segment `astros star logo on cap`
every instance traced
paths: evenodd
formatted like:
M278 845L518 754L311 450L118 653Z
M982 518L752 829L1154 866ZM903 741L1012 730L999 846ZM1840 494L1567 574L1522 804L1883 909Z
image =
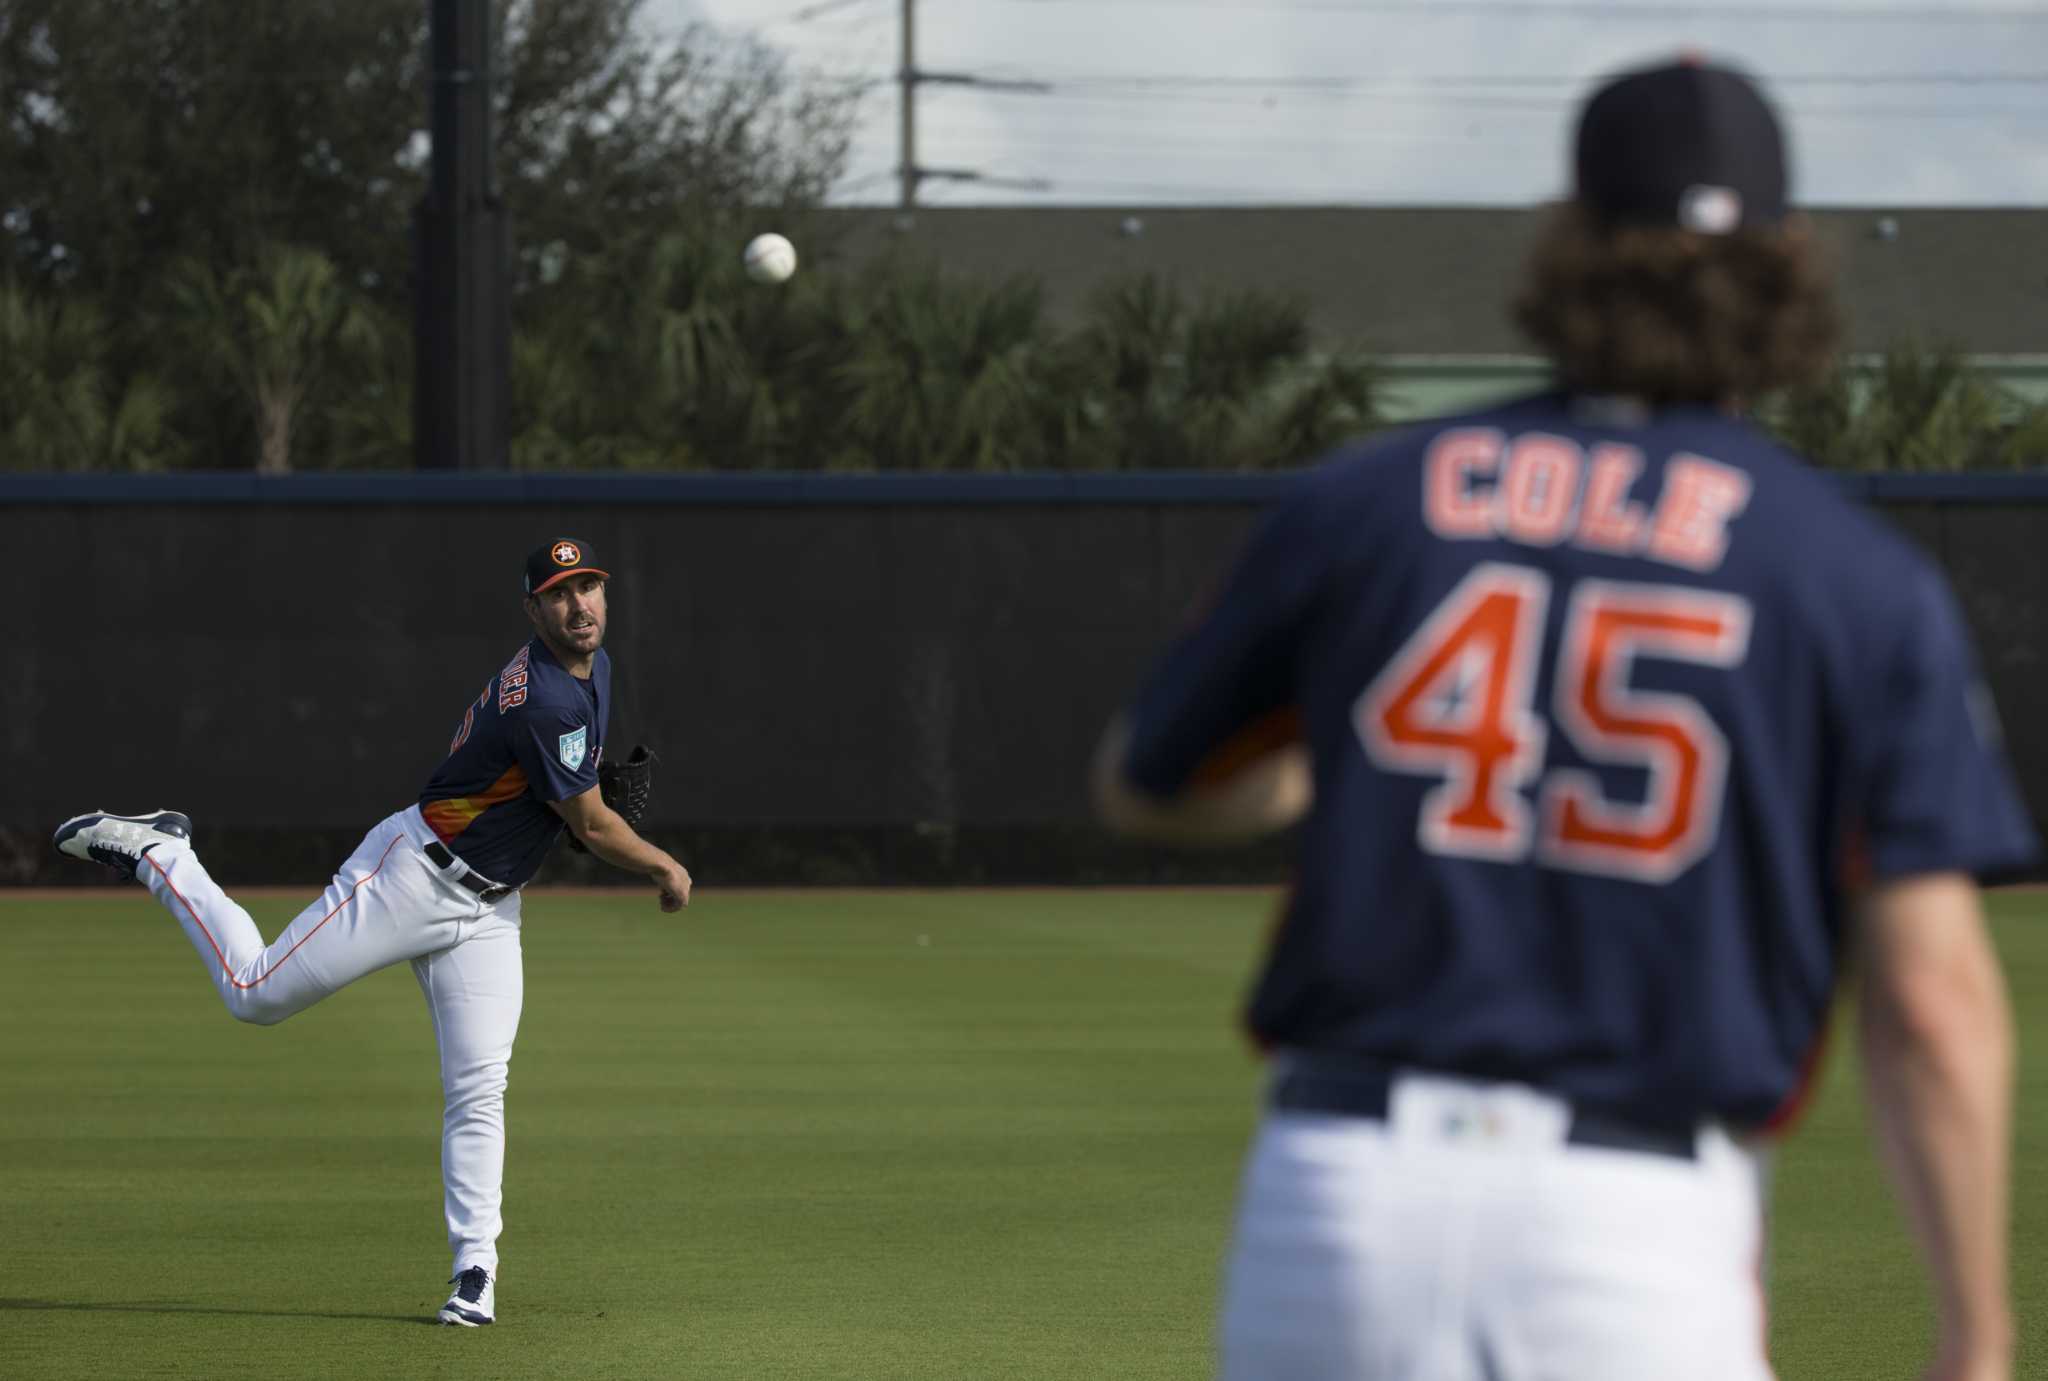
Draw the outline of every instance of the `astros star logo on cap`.
M574 566L581 558L581 554L577 546L572 542L564 540L555 544L551 551L551 556L555 563L563 567Z

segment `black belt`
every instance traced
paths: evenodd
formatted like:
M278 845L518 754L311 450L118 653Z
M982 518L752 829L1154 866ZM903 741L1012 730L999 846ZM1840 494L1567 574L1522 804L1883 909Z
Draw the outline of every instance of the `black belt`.
M1280 1057L1291 1062L1273 1084L1268 1103L1275 1110L1387 1120L1394 1074L1384 1068L1295 1054ZM1696 1130L1648 1124L1600 1110L1574 1106L1571 1111L1566 1140L1571 1145L1647 1153L1688 1160L1697 1159Z
M513 887L493 883L472 871L465 871L451 876L457 884L475 893L485 902L493 902L517 890ZM458 860L442 843L435 841L424 846L423 851L426 857L445 872L453 867Z

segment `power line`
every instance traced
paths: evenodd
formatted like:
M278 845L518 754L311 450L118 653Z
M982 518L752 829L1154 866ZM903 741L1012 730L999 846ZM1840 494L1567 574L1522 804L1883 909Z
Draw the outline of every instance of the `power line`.
M1449 143L1468 145L1476 141L1498 143L1494 136L1442 131L1359 131L1327 140L1252 140L1227 144L1213 140L1179 142L1117 138L1102 140L1018 136L1003 132L979 132L954 135L947 142L989 143L996 152L1014 149L1051 153L1162 154L1181 159L1243 158L1269 154L1336 155L1387 145L1408 146Z
M1354 130L1319 140L1281 137L1224 138L1222 128L1182 131L1191 137L1176 141L1169 132L1153 130L1127 137L1077 138L1000 130L953 131L944 142L948 150L964 149L977 158L998 157L1009 151L1059 155L1165 156L1188 161L1293 156L1339 158L1369 155L1388 146L1415 148L1453 144L1476 150L1519 147L1518 140L1552 142L1553 131L1533 128L1521 130ZM1840 136L1845 130L1814 131L1813 138Z
M1105 88L1325 91L1376 89L1439 89L1449 86L1484 88L1581 87L1600 75L1457 74L1384 76L1237 76L1176 74L1056 73L1041 74L1053 90ZM2048 72L1953 71L1922 73L1857 73L1759 74L1768 86L1923 86L2048 85Z
M1420 148L1450 144L1474 151L1510 149L1539 139L1548 144L1553 133L1526 123L1519 129L1366 129L1349 131L1320 140L1289 139L1282 130L1247 132L1242 125L1135 131L1128 137L1070 137L1044 131L1019 132L1013 129L951 129L942 142L948 152L961 151L980 161L1020 153L1030 160L1055 155L1062 164L1072 163L1076 154L1091 163L1107 158L1171 159L1178 162L1318 157L1342 160L1374 156L1373 150L1388 147ZM1838 122L1818 122L1807 132L1810 140L1830 143L1857 131ZM1868 112L1833 107L1825 113L1855 114L1859 125L1868 123ZM2013 111L2033 121L2048 117L2047 113ZM1878 111L1924 119L1928 112ZM1982 120L1981 112L1965 112L1970 119ZM1059 187L1072 185L1063 177L1056 179ZM1175 132L1188 136L1176 141Z
M1289 89L1292 97L1367 104L1453 110L1555 113L1576 109L1578 98L1569 94L1556 97L1470 94L1416 90L1375 90L1309 87ZM1245 89L1093 88L1075 89L1057 83L1040 98L1068 102L1171 105L1202 104L1236 107L1276 105L1276 97ZM1877 104L1820 104L1790 103L1782 108L1793 117L2009 118L2048 119L2048 108L2037 104L2015 105L1974 104L1969 106Z
M1327 205L1344 204L1344 198L1328 186L1294 190L1236 185L1130 182L1119 180L1062 179L1053 182L1051 190L1055 192L1108 192L1123 195L1152 196L1192 196L1222 198L1243 201L1283 200L1316 202Z
M2048 11L2007 7L1974 6L1953 8L1828 6L1759 4L1733 5L1631 5L1602 0L1546 0L1542 3L1518 3L1512 0L1317 0L1011 0L1026 4L1118 3L1180 9L1190 7L1423 16L1470 13L1532 17L1590 17L1646 20L1703 19L1937 23L1953 21L2048 22Z
M1539 98L1469 96L1456 88L1474 91L1568 88L1565 94L1544 101L1572 103L1595 76L1516 74L1452 74L1384 76L1244 76L1209 74L1046 73L1037 79L1014 79L989 73L919 73L920 80L937 84L973 86L985 91L1075 97L1100 93L1147 93L1218 92L1366 95L1378 92L1420 94L1435 102L1468 103L1513 102L1523 108ZM2048 86L2048 72L1945 71L1921 73L1822 73L1762 74L1766 85L1851 88L1926 87ZM820 78L861 88L898 80L877 72L819 72Z
M897 169L889 167L845 177L835 183L832 189L835 193L845 193L895 180L897 176Z
M1479 115L1488 112L1562 114L1576 108L1576 97L1466 95L1453 92L1330 90L1312 89L1289 92L1284 108L1295 111L1305 99L1337 105L1351 104ZM1076 89L1057 84L1049 91L1022 92L1008 88L987 88L987 94L1002 96L1025 94L1070 105L1101 105L1121 108L1211 106L1241 111L1251 108L1280 111L1284 105L1278 97L1245 90L1112 89L1102 88ZM1992 104L1946 105L1861 102L1846 104L1789 103L1782 108L1796 120L1873 119L1948 119L2037 123L2048 120L2048 106L2033 104ZM883 79L842 76L851 86L883 85Z
M774 27L786 24L806 24L834 12L862 5L880 3L882 0L815 0L815 3L809 4L778 17L763 21L760 27Z
M1335 152L1372 145L1483 141L1496 144L1518 135L1554 141L1554 129L1521 121L1523 128L1505 128L1499 124L1459 125L1387 127L1382 126L1334 131L1319 139L1300 139L1287 129L1246 130L1242 125L1207 123L1180 130L1190 137L1180 142L1136 144L1111 135L1107 143L1088 137L1100 131L1083 131L1078 138L1047 131L1018 131L1012 128L949 130L945 142L949 149L963 141L991 141L1000 146L1019 145L1057 151L1065 147L1177 153L1183 150L1193 156L1261 150L1312 152ZM1817 126L1853 118L1859 122L1886 115L1919 121L1942 117L1944 112L1828 109L1811 113ZM2010 114L2037 127L2048 114L2016 110ZM1163 128L1146 128L1141 135L1172 140L1173 131ZM1983 122L1984 112L1953 112L1952 118Z
M1022 94L1083 102L1257 105L1274 110L1278 99L1424 106L1455 120L1460 112L1499 111L1557 115L1574 106L1591 76L1537 73L1346 76L1250 76L1203 74L1087 72L1027 78L1000 70L940 72L918 67L914 40L916 0L900 0L900 60L894 74L852 71L832 75L854 92L887 83L899 87L899 205L911 209L920 183L970 182L1040 191L1040 182L993 177L978 169L930 166L916 157L915 96L920 88L972 87L990 95ZM1547 0L1522 5L1505 0L1151 0L1086 0L1090 3L1419 15L1452 13L1664 19L1685 16L1743 19L1911 20L1921 22L1952 19L2048 20L2048 12L1973 6L1938 11L1905 7L1796 4L1618 4L1611 0ZM1765 77L1774 86L1880 91L1958 87L2029 88L2048 85L2048 71L1937 70L1916 72L1812 71ZM1789 107L1797 118L2034 121L2048 116L2034 107L1861 105ZM1381 143L1467 142L1480 137L1480 125L1467 121L1467 128L1377 132ZM816 0L787 16L788 22L803 22L877 0ZM1193 149L1169 147L1158 152L1188 156ZM1070 0L1012 0L1018 3L1074 3ZM1227 152L1204 145L1202 157ZM1086 148L1063 139L1061 150Z

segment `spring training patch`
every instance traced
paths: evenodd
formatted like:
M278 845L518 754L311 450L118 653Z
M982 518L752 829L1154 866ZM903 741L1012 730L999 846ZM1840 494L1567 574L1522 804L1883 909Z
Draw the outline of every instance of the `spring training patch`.
M586 738L587 726L577 728L571 733L561 735L558 740L560 761L567 770L574 772L578 770L585 760L587 744Z

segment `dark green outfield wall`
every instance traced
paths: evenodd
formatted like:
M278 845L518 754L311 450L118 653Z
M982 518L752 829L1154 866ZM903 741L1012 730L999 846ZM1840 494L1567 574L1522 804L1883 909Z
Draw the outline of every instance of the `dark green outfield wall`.
M320 881L372 821L411 800L444 750L465 705L526 636L516 577L525 550L561 532L585 537L611 564L616 746L646 740L664 754L652 825L709 882L1053 881L1278 875L1283 851L1180 860L1109 845L1087 823L1084 768L1099 729L1280 481L1268 478L775 479L445 476L0 478L0 545L13 571L0 695L0 881L77 881L46 852L49 826L78 809L174 806L193 814L224 881ZM1977 633L2031 803L2048 820L2048 730L2033 712L2043 659L2048 483L2009 478L1864 484L1864 491L1948 566ZM564 853L545 876L582 876Z

